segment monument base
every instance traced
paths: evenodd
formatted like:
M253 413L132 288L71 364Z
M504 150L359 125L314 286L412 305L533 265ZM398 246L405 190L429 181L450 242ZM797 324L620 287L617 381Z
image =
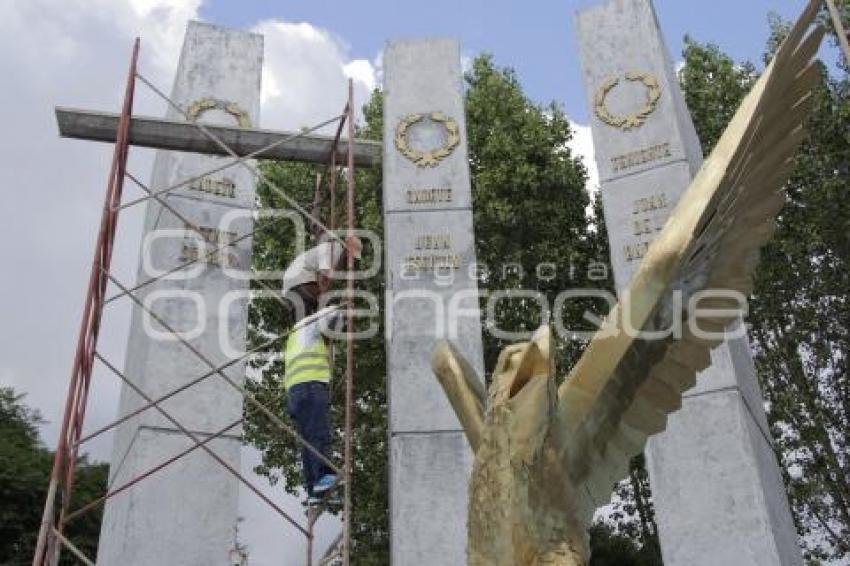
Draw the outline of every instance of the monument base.
M202 450L196 450L144 479L145 490L131 488L113 498L104 513L97 560L98 566L121 566L181 564L227 565L229 553L233 547L235 521L222 521L221 517L238 517L238 484L232 475ZM116 473L111 476L110 487L117 487L162 463L166 455L176 455L193 446L193 442L178 430L140 427L131 441L131 447ZM213 440L207 445L219 456L238 469L241 456L241 439L237 437L222 437Z

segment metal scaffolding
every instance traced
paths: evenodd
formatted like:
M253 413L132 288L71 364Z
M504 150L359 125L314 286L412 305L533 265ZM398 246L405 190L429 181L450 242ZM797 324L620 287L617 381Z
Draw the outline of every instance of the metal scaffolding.
M131 286L122 283L110 270L119 213L126 208L153 200L185 223L188 228L206 241L198 226L188 220L163 199L164 195L212 173L236 166L246 168L258 182L263 182L308 220L316 233L325 233L344 245L343 239L321 221L317 205L324 185L318 177L313 210L309 212L266 176L249 160L265 157L288 142L303 138L324 127L337 123L337 129L325 161L331 206L335 206L335 179L342 170L346 181L346 227L350 234L355 229L354 208L354 120L353 87L349 80L346 106L339 115L300 132L281 137L259 149L241 155L203 124L190 119L186 111L137 71L140 42L137 38L133 46L122 109L115 132L114 150L74 359L61 429L57 445L32 566L56 566L63 547L86 565L95 564L63 534L69 523L196 450L202 450L268 505L288 524L307 539L307 566L313 563L314 527L325 506L309 509L305 525L285 512L236 469L211 449L210 442L242 424L242 418L203 439L189 430L162 406L164 401L214 376L218 376L239 392L247 403L264 415L278 428L319 457L340 477L343 490L343 528L341 534L322 559L323 565L336 553L346 566L350 563L350 542L353 405L353 341L354 257L348 253L345 302L347 312L344 445L342 467L334 464L245 388L226 374L224 370L277 343L290 332L281 334L220 365L214 363L139 299L135 293L142 288L208 258L216 257L221 251L255 235L261 227L208 251L164 273ZM128 298L210 369L186 384L154 399L143 391L96 348L104 307L123 297ZM233 159L204 173L163 188L150 188L127 171L133 116L133 104L137 81L145 85L198 130L219 155L228 155ZM80 446L136 416L153 408L192 441L192 445L119 486L110 486L102 496L76 509L70 507ZM89 434L82 436L92 376L96 361L106 368L143 399L144 405ZM139 187L147 196L122 203L125 178ZM342 131L346 126L348 137L344 150L345 163L337 164ZM283 304L283 297L261 280L254 281ZM110 284L119 291L107 298Z

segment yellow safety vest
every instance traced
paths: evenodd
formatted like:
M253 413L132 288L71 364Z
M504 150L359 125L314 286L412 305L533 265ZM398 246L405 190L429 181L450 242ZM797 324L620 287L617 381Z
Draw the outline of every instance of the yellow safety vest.
M327 347L324 338L320 337L313 346L303 347L297 337L298 332L293 332L288 336L284 356L285 365L284 388L288 391L292 386L302 382L313 381L328 383L331 377L331 370Z

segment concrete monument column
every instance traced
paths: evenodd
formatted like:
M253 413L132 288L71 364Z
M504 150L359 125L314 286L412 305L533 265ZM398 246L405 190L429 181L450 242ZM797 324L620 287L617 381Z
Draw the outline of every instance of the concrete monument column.
M234 542L238 480L202 450L196 450L106 503L97 564L109 566L146 566L156 564L183 564L226 565ZM136 294L161 318L181 333L217 367L245 348L248 281L238 273L250 268L250 239L245 240L143 289ZM203 177L163 197L170 206L201 231L201 236L188 228L185 221L156 202L148 201L138 281L142 282L251 232L255 185L251 173L239 165ZM259 35L192 22L188 26L171 97L190 113L192 120L245 127L258 123L263 42ZM163 327L137 307L133 312L124 373L148 395L155 399L208 372L210 367L184 345L170 338ZM116 487L195 444L155 410L150 409L120 426L116 433L109 475L110 486ZM163 402L163 407L178 421L203 440L241 419L243 397L217 374ZM155 191L201 174L230 159L186 153L158 151L150 185ZM208 446L237 470L240 466L241 430L237 425ZM124 415L144 404L142 398L127 386L122 389L119 414ZM242 383L245 368L241 363L224 370L234 381ZM183 120L183 116L171 108L166 117Z
M712 365L699 375L696 387L686 393L682 410L669 418L666 432L650 439L647 450L650 476L664 562L667 566L803 564L780 472L775 456L746 337L728 341L712 352ZM625 288L649 246L702 163L702 153L650 0L612 0L578 13L577 22L584 81L591 108L591 123L617 290Z
M472 463L472 453L456 417L431 370L430 359L436 337L450 337L477 371L483 376L482 345L475 273L475 252L459 47L453 40L390 41L385 52L383 193L385 221L386 317L390 446L390 504L391 560L394 566L419 566L425 564L465 564L467 489Z

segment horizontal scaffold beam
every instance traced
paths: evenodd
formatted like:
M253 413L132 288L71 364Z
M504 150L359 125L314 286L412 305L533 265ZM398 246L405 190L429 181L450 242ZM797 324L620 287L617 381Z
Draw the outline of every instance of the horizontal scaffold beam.
M167 150L229 156L223 148L200 130L194 123L142 116L133 116L128 140L131 145ZM117 114L60 107L55 108L60 137L115 143L119 118ZM334 137L311 133L298 136L279 144L258 156L262 159L284 160L317 163L328 163ZM205 128L229 147L240 157L252 154L278 141L299 135L295 132L243 128L206 124ZM372 166L380 163L382 150L379 142L364 140L354 140L354 161L357 166ZM348 139L339 139L337 150L337 163L344 163L347 155Z

